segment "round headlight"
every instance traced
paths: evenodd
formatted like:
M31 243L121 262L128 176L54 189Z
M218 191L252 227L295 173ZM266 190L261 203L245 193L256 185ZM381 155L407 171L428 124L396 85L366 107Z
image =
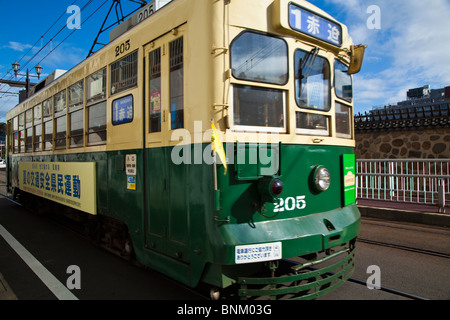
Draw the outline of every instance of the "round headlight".
M329 187L331 182L331 178L330 173L326 168L322 167L318 166L320 167L316 167L314 177L314 185L317 191L322 192L322 191L326 191Z

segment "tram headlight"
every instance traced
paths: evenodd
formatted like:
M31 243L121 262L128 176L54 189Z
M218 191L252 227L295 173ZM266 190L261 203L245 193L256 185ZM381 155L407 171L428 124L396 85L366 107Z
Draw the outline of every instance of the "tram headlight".
M331 177L330 172L326 168L321 166L317 166L314 170L313 177L313 185L316 190L316 191L321 192L326 191L329 187L331 183Z

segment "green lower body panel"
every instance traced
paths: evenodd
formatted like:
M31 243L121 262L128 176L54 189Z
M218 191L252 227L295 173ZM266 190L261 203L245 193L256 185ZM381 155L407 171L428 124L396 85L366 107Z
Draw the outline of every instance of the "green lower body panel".
M236 263L235 258L235 247L242 244L272 243L282 241L282 259L305 255L325 250L347 243L358 235L360 228L360 214L355 203L349 206L325 212L294 218L254 223L251 227L247 224L229 224L221 227L221 234L224 244L216 256L217 262L229 265Z
M329 255L321 259L300 264L294 264L290 269L290 275L277 276L263 278L251 277L240 277L238 281L240 288L238 292L241 299L264 297L269 297L273 299L306 300L313 299L333 290L344 283L352 275L354 268L354 260L355 250L353 246L351 248L347 248ZM320 269L308 270L308 267L327 262L335 258L339 260L330 265ZM272 266L275 273L277 266Z
M237 144L235 151L235 164L230 164L226 175L221 164L213 165L194 162L176 164L173 160L174 147L163 148L113 151L108 152L50 155L46 156L34 155L10 158L12 171L8 176L8 184L12 193L19 187L18 162L96 162L96 189L97 213L122 222L127 226L138 261L187 285L194 287L201 282L223 288L239 282L242 296L258 294L244 287L257 272L276 261L321 253L331 255L346 246L351 251L345 251L350 258L343 258L344 253L332 258L341 260L333 262L335 269L345 269L345 273L337 273L336 280L345 279L353 264L353 253L349 245L358 234L360 227L360 214L355 204L346 205L343 196L344 177L343 173L343 155L352 153L354 149L345 147L284 145L273 146L269 151L257 145L245 146ZM296 283L289 295L304 292L311 284L301 287L310 277L316 277L320 287L333 286L321 278L332 269L326 268L321 276L301 270L296 273L294 278L280 278ZM260 194L259 182L267 177L280 179L285 186L280 199L266 201ZM326 167L330 171L332 183L326 192L315 192L311 186L311 174L318 165ZM272 248L275 259L244 261L237 257L242 250L267 250L263 247ZM269 171L264 161L240 163L238 159L250 159L253 152L258 157L264 151L275 165ZM135 159L136 169L132 175L127 174L126 166L129 156ZM208 144L186 146L186 154L194 154L196 150L204 150ZM271 277L267 285L277 285ZM270 290L261 294L278 295Z

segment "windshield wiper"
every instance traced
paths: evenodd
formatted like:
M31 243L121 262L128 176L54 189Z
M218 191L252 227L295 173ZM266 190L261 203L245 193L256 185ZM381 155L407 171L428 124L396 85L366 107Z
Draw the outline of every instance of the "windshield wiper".
M303 80L304 78L308 78L308 77L312 70L314 65L315 60L319 52L319 49L320 48L316 47L306 54L306 56L300 61L299 65L298 74L298 79Z

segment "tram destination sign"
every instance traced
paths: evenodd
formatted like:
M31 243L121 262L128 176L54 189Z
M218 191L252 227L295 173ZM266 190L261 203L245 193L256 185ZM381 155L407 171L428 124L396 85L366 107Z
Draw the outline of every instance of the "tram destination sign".
M113 107L112 114L112 119L113 125L118 125L132 122L133 120L133 97L132 95L128 95L119 99L114 100L112 106Z
M342 27L338 23L314 13L294 3L290 3L288 8L289 12L289 27L294 30L332 44L336 46L342 46Z

